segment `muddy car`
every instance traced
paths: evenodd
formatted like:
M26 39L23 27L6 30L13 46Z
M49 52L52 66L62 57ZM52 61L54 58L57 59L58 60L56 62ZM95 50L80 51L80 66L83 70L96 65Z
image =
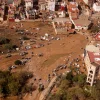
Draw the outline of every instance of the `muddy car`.
M11 54L7 54L6 57L7 58L11 57L12 55Z

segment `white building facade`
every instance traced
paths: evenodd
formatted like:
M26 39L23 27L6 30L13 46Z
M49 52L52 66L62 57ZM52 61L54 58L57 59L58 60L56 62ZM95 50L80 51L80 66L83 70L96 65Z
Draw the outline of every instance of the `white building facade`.
M94 3L93 6L93 10L97 12L100 12L100 4L98 3Z
M47 5L47 9L51 11L55 11L55 0L48 0L50 1L46 1L48 2Z
M87 45L84 53L84 59L87 70L87 78L86 82L90 84L92 86L93 85L95 81L98 77L100 74L100 53L99 48L92 45Z
M26 9L33 7L33 0L25 0L25 5Z

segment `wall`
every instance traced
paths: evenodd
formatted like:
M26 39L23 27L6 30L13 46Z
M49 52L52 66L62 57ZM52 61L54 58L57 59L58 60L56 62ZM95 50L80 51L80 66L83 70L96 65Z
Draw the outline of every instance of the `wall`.
M87 52L86 55L84 59L87 70L88 71L90 66L91 66L90 60Z

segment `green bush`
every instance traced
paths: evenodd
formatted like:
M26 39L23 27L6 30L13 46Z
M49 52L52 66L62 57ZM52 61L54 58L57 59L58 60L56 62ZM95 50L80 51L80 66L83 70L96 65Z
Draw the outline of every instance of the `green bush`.
M100 31L100 26L99 28L96 24L96 26L94 26L91 28L91 32L95 33Z
M76 86L76 87L69 88L67 92L68 92L67 97L67 99L65 100L86 100L83 89L79 87Z
M30 39L26 36L22 36L24 37L21 39L25 40L29 40Z
M67 80L65 79L61 81L60 89L61 88L62 89L66 89L70 87L70 82Z
M15 49L19 46L15 45L12 45L10 42L9 44L5 44L3 45L4 49L11 50Z
M4 48L10 50L14 49L13 48L13 45L11 44L4 44Z
M19 47L17 45L13 45L12 48L15 49Z
M31 91L32 90L32 86L25 85L22 90L22 93L26 93Z
M73 76L72 72L69 72L66 77L67 80L72 81L73 77Z
M27 74L25 73L29 73L30 75L30 72L25 72L15 73L11 73L8 71L0 71L0 95L6 96L9 95L18 95L20 93L25 93L30 91L31 90L32 91L32 89L31 89L33 87L31 86L31 88L30 87L30 86L27 86L26 84L28 80L30 77L27 77ZM25 77L26 77L28 78L24 78Z
M84 74L80 74L78 77L78 83L81 87L82 86L86 83L86 75Z
M16 65L21 65L23 63L19 60L17 60L13 63Z
M87 85L85 84L86 80L86 76L85 74L81 74L73 75L73 73L71 72L69 73L68 73L66 78L61 79L61 83L60 81L61 85L60 83L59 88L57 87L56 93L52 93L47 100L100 100L100 94L99 96L100 92L100 84L99 86L100 81L96 81L98 82L95 84L97 86L92 86L92 87L89 85ZM87 86L89 89L86 89Z
M75 75L72 80L74 81L72 82L78 82L78 75Z
M94 86L92 87L91 88L91 95L94 99L95 100L100 100L100 90L99 90Z
M8 44L10 41L10 40L4 37L0 37L0 45L4 44Z
M8 86L10 93L10 94L15 95L17 95L19 92L19 90L21 86L17 81L14 81L14 79L10 82L9 82Z

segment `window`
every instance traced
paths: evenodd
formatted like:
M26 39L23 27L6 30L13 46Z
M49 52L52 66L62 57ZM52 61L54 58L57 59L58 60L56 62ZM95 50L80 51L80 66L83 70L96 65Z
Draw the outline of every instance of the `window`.
M92 79L88 78L88 81L91 82L91 80Z
M89 77L92 78L92 76L93 75L89 74Z
M93 74L93 72L94 71L90 70L90 73Z

